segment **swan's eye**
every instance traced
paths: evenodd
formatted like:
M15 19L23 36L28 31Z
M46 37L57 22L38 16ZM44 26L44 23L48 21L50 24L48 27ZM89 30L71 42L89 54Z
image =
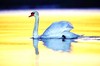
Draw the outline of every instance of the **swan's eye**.
M35 13L33 12L32 11L31 16L34 16Z

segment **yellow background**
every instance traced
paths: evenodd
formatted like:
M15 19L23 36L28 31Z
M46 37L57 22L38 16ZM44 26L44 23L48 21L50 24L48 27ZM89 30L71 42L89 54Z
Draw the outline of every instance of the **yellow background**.
M8 11L0 11L0 66L100 66L100 41L79 41L78 43L74 43L70 44L73 46L71 47L72 51L70 53L57 51L54 51L43 46L43 42L40 41L39 44L39 50L40 54L41 55L37 56L35 54L34 48L32 43L32 39L29 39L32 37L32 33L34 25L34 17L30 18L28 17L33 10L11 10L13 11L6 10ZM38 9L40 18L39 29L39 35L41 35L45 30L48 26L54 22L59 21L67 21L71 22L74 27L75 28L71 31L77 34L88 36L100 36L100 10L85 10L69 9L71 10L66 9L61 10L57 9L59 10L39 10Z

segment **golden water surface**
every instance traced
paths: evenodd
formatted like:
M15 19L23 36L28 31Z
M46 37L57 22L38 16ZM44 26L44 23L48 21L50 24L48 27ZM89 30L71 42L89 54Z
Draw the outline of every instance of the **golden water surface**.
M33 10L7 10L5 11L0 11L0 66L100 66L100 41L80 41L77 43L71 43L72 46L71 47L72 51L70 53L66 52L54 51L43 46L43 42L40 41L39 44L39 56L37 56L35 55L35 51L33 46L32 39L29 39L32 37L32 33L34 26L34 18L35 17L31 18L28 17ZM48 26L54 22L61 21L67 21L71 22L74 27L75 28L71 31L77 34L88 36L100 36L100 10L79 10L75 9L67 10L69 9L64 10L60 10L60 9L58 10L39 10L38 9L40 18L39 29L39 35L41 35L45 30Z

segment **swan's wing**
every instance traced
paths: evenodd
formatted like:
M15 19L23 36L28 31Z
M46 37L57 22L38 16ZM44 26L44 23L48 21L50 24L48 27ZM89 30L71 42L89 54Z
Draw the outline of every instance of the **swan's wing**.
M54 34L61 33L64 31L69 31L74 28L73 27L71 24L71 23L64 21L59 21L61 22L56 22L52 24L47 28L43 34L44 35L50 35Z
M65 31L61 33L63 34L62 35L66 36L66 38L71 38L76 39L81 36L79 35L71 32Z

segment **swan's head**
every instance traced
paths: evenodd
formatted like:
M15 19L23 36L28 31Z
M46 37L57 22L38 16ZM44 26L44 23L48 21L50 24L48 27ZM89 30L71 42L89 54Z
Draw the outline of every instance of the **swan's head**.
M31 12L31 15L29 17L35 16L33 17L39 16L39 13L36 11Z

